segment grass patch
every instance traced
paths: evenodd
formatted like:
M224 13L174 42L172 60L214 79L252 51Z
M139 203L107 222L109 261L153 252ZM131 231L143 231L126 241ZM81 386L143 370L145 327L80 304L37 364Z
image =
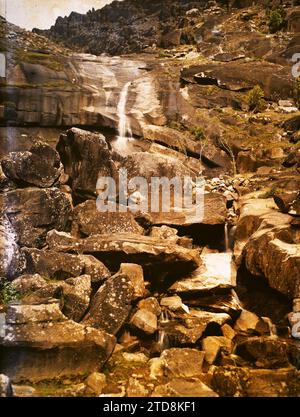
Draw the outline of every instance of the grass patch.
M13 302L17 301L20 299L20 295L16 289L12 286L11 282L5 281L0 284L0 304L6 305Z
M19 49L19 50L16 51L16 56L20 61L33 64L46 66L48 68L55 71L63 71L64 67L63 63L59 61L55 55L50 54L46 53L32 52Z

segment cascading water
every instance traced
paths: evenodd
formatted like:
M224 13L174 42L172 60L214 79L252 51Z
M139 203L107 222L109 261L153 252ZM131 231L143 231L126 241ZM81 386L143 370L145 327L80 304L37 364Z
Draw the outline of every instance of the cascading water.
M170 347L169 338L162 325L164 325L168 323L169 321L169 315L167 310L163 310L160 316L159 321L160 327L159 325L158 337L157 341L161 352Z
M227 221L224 225L224 248L226 253L229 252L231 252L229 245L229 236L228 229L228 225Z
M132 133L129 120L126 113L126 107L128 95L129 88L131 84L131 82L127 82L124 86L120 94L120 96L117 108L117 114L119 119L118 130L118 135L117 144L116 144L119 149L125 147L127 143L128 139L132 139Z

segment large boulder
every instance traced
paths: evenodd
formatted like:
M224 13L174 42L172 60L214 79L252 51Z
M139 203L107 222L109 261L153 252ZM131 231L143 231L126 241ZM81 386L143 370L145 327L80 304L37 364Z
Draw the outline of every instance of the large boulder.
M92 196L96 196L96 184L99 176L105 176L113 177L115 172L108 145L103 135L90 132L76 128L71 128L66 134L62 134L57 145L57 150L60 154L61 160L64 166L65 173L69 175L72 183L72 189L77 195Z
M239 397L243 396L248 397L291 397L299 395L300 384L299 381L299 372L294 367L278 369L255 369L232 366L213 366L210 372L212 388L222 397Z
M88 326L103 330L111 334L116 334L125 322L132 308L131 303L134 297L134 291L130 279L123 273L117 273L117 274L108 279L100 288L96 293L92 299L90 308L87 314L84 318L81 323Z
M201 381L197 379L194 380L182 378L174 378L164 385L157 386L152 394L152 397L218 397L218 394L205 384Z
M172 349L167 349L161 354L160 359L162 369L165 376L172 378L188 378L199 377L202 375L203 371L202 367L204 359L204 352L200 351L196 349L184 348L170 348Z
M88 275L84 275L79 277L74 278L70 278L63 282L61 288L62 288L63 306L62 310L65 316L74 321L78 322L82 319L88 308L90 303L90 297L92 292L91 281L91 277Z
M29 151L21 152L11 152L8 157L4 158L1 163L4 174L10 179L23 184L27 184L43 188L52 186L57 180L62 171L62 167L58 153L53 148L46 144L41 142L38 142L31 147Z
M289 355L288 344L274 336L266 337L264 336L260 337L256 337L250 338L238 344L235 352L245 359L254 364L259 368L275 368L288 367L290 364L289 359Z
M16 383L24 380L36 382L61 377L67 377L82 376L89 372L99 371L112 353L116 341L113 336L103 331L79 324L67 319L59 310L57 301L39 305L20 305L10 307L6 321L7 325L0 340L1 357L0 362L0 369Z
M178 293L196 293L210 290L221 289L232 289L236 284L236 270L233 262L231 253L209 253L201 256L202 263L200 267L187 276L175 282L169 289L170 291Z
M23 248L21 252L25 255L26 261L26 271L30 274L39 274L47 278L61 280L86 274L90 275L93 282L101 282L108 278L111 274L104 264L92 256L90 255L78 255L58 252L50 250L40 250L32 248Z
M105 261L106 264L113 266L115 270L122 263L133 263L140 264L144 267L156 267L160 269L165 268L170 272L173 270L179 271L181 266L186 270L190 269L193 270L199 265L200 260L197 250L188 249L164 240L148 236L144 236L133 234L114 234L92 235L84 239L78 239L66 233L62 233L55 231L48 232L47 241L49 248L60 252L79 251L84 254L94 254L99 259Z
M12 190L4 194L0 195L0 212L4 212L12 225L14 232L17 238L17 242L20 246L37 247L41 247L45 242L45 238L47 231L54 228L58 230L63 230L66 226L71 209L70 203L65 194L56 188L42 189L30 187L30 188Z
M140 308L135 313L132 318L130 322L133 327L147 334L147 335L151 335L155 333L156 332L158 327L157 324L157 316L152 312L146 309Z
M146 214L140 213L138 214L140 218L144 218L153 225L159 225L163 224L173 226L188 226L200 224L207 225L220 225L225 223L227 216L226 197L219 193L205 193L203 196L203 201L199 194L200 200L197 206L195 201L191 207L184 207L180 210L176 210L164 211L160 210L156 212L156 211L150 209Z
M190 309L189 313L177 314L170 320L162 321L160 324L160 329L163 330L170 343L175 346L196 344L204 333L207 328L211 327L220 329L223 324L230 320L230 316L225 313L215 313L193 309Z
M300 290L299 275L300 264L299 233L298 229L293 229L288 226L280 226L272 228L262 228L253 234L251 238L244 248L243 255L246 267L252 275L260 277L265 277L271 287L291 299L299 297Z
M143 228L136 222L132 213L128 211L124 213L119 211L115 212L101 212L97 210L96 201L94 200L89 200L76 206L72 213L72 234L79 233L84 236L88 236L92 234L126 233L144 234Z

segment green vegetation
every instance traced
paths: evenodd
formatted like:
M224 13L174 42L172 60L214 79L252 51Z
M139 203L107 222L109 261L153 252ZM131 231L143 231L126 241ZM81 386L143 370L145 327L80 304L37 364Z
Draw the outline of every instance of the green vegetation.
M55 71L63 71L64 67L63 63L58 60L56 56L48 53L33 52L22 50L17 50L16 53L17 57L19 60L24 62L33 64L46 66L46 67Z
M275 33L283 29L286 23L285 16L286 18L286 14L283 8L276 8L271 10L269 9L267 10L268 24L270 32L271 33Z
M249 110L250 111L256 112L260 112L264 110L265 104L264 96L264 92L260 86L258 85L257 85L248 93L247 98L247 102Z
M176 121L171 121L169 124L169 128L179 131L183 132L184 131L186 130L185 126L181 123Z
M0 304L4 304L5 305L15 301L19 300L20 296L16 289L12 286L11 282L4 282L0 284Z
M294 101L296 106L300 109L300 77L297 77L294 84Z
M190 130L190 131L193 135L195 139L195 140L200 141L201 141L205 138L205 134L202 128L198 126L199 127L195 127Z

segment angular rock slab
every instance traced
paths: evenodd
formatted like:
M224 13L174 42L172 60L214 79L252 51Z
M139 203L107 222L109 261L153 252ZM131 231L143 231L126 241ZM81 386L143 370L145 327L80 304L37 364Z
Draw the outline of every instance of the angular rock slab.
M198 251L185 248L167 241L147 236L143 236L132 234L93 235L84 239L77 239L66 233L60 233L56 231L52 231L48 233L47 242L50 249L63 252L74 251L78 251L85 254L94 254L98 259L103 260L106 264L119 265L122 263L135 263L144 266L151 266L156 265L168 267L168 271L174 269L178 271L179 266L183 266L187 269L194 269L198 266L200 261Z
M264 276L271 287L291 299L299 297L300 291L300 279L299 275L300 267L300 233L295 230L286 226L270 229L262 229L257 231L251 238L245 247L243 252L246 268L255 276Z
M204 359L204 352L200 351L196 349L184 348L172 348L164 350L160 357L161 365L165 376L172 377L190 378L193 377L201 376L203 372L202 367Z
M30 187L23 189L16 189L0 195L0 212L4 212L9 220L14 230L19 246L40 247L44 244L47 231L51 229L63 230L66 225L71 209L70 203L66 195L56 188L42 189Z
M21 152L10 152L8 157L4 158L1 163L4 174L10 179L18 182L19 181L35 186L43 188L51 187L58 178L62 171L62 167L58 153L51 147L45 143L38 142L32 146L29 151Z
M200 201L199 205L193 204L193 206L174 211L164 212L161 211L157 212L150 211L146 214L140 213L139 217L144 218L153 225L160 225L162 224L172 226L189 226L197 224L212 225L217 225L224 224L227 216L226 197L218 193L208 193L203 195L203 203Z
M175 282L169 289L170 291L178 293L195 293L203 291L214 290L218 288L223 289L230 289L236 286L236 270L234 262L233 262L231 253L211 253L201 256L202 263L200 267L194 271L187 277Z
M25 255L26 261L26 268L27 272L32 274L37 273L45 277L53 279L66 279L86 274L91 276L92 282L101 282L111 276L109 271L102 262L90 255L79 255L64 253L48 250L40 250L32 248L24 248L21 252Z
M92 299L90 308L87 314L84 318L81 323L88 326L103 330L111 334L116 334L120 329L126 320L132 308L131 302L134 298L134 290L130 279L123 273L118 273L106 281L100 288Z
M295 368L269 369L255 369L230 366L213 366L211 372L211 386L220 396L233 397L239 397L243 396L248 397L283 397L298 396L300 388L299 372Z
M218 395L209 387L199 380L195 380L193 381L188 379L180 378L181 379L175 378L177 379L173 379L164 385L157 386L151 396L152 397L218 397Z
M195 310L190 309L190 314L183 314L175 316L174 319L169 320L160 324L160 328L165 334L171 343L175 345L188 345L197 343L209 325L212 325L221 327L225 323L230 320L230 315L223 313L214 313L193 309Z
M101 212L97 210L96 201L94 200L89 200L76 206L72 213L72 234L79 233L82 235L88 236L94 234L123 233L145 234L143 228L136 222L132 213L128 212L123 213L118 211L116 212Z
M30 306L26 306L24 312L21 307L18 312L18 322L22 318L23 324L6 324L0 339L0 370L10 377L14 383L26 380L34 382L51 379L84 375L88 372L92 372L100 370L113 351L116 341L115 337L102 331L67 320L63 315L62 321L44 321L50 317L46 315L47 306L40 305L39 311L30 311Z

